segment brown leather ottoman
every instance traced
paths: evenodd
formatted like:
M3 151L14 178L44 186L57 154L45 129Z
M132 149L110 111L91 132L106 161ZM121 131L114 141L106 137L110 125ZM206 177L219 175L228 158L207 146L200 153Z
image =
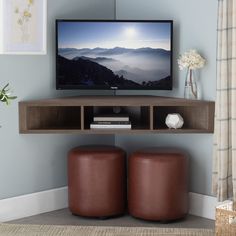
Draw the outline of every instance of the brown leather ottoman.
M182 218L188 213L188 158L184 153L174 150L168 150L153 148L154 149L143 150L133 153L129 159L129 182L128 186L129 188L128 201L129 211L132 216L143 219L161 221L169 221Z
M125 160L126 155L124 151L118 147L108 146L81 146L71 150L68 155L68 186L69 208L72 213L77 215L91 217L107 217L121 214L124 212L125 206L126 185L125 183L126 179Z

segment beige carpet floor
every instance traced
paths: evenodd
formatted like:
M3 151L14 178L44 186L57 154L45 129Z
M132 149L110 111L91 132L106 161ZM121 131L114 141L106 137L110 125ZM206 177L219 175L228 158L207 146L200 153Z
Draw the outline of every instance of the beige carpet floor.
M3 236L163 236L177 236L181 235L186 236L214 236L214 231L209 229L196 229L166 228L155 228L133 227L105 227L83 226L63 226L41 225L28 225L6 224L0 224L0 235Z

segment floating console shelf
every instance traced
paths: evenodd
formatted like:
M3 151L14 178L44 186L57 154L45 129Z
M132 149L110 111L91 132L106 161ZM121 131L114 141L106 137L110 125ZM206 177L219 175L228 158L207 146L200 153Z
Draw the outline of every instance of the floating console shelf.
M73 97L21 102L19 104L19 125L20 133L64 133L95 134L105 134L124 133L128 134L147 133L213 133L214 127L214 111L215 103L210 101L189 100L177 98L172 98L149 96L82 96L80 97ZM132 130L111 129L99 130L90 129L90 124L93 120L93 116L111 114L114 107L119 107L121 113L129 116L132 124ZM185 122L183 128L175 130L166 128L165 119L168 113L180 113Z

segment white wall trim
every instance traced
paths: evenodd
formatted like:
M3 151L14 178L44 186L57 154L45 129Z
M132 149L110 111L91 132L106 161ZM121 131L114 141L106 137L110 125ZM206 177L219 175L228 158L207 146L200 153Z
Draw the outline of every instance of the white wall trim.
M25 195L20 196L7 199L0 200L0 222L5 222L13 220L31 216L40 214L61 209L68 207L68 190L67 186L62 188L54 189L46 191ZM215 219L215 208L217 204L217 201L215 197L208 196L195 193L189 193L190 207L190 214L210 219Z
M210 196L194 193L189 192L190 209L189 214L206 218L210 219L215 220L215 207L218 205L217 198Z
M68 207L67 186L62 188L54 189L46 191L30 194L20 196L6 199L0 200L0 222L5 222L13 220L31 216L43 213L61 209Z

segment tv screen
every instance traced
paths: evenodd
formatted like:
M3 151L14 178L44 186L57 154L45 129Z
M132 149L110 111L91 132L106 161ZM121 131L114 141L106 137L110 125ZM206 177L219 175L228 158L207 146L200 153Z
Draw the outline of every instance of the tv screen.
M56 71L57 89L115 89L172 90L172 41L173 21L103 21L69 20L56 20Z

